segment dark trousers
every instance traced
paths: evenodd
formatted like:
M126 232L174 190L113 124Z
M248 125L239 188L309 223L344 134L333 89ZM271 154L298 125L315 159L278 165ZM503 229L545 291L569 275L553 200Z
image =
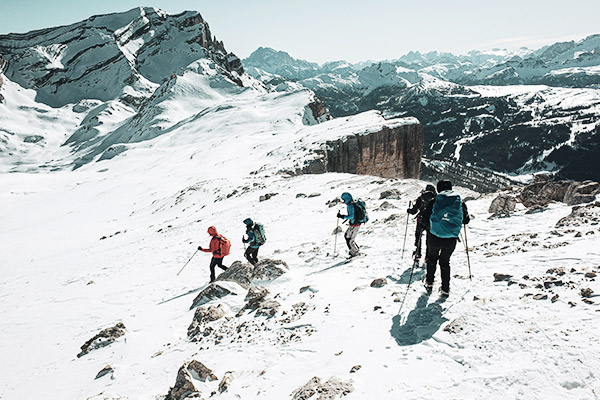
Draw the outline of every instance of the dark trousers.
M223 258L218 258L214 257L211 259L210 266L210 280L211 282L215 281L215 266L220 266L218 267L224 270L227 270L227 267L223 266Z
M457 238L440 238L428 232L427 239L427 254L426 258L427 270L426 281L429 285L433 283L437 264L439 260L441 274L441 288L445 291L449 291L450 273L450 258L456 246Z
M413 253L419 257L421 256L421 252L422 244L421 246L422 240L422 235L425 228L418 222L416 227L415 234L415 253Z
M245 252L244 256L251 264L256 265L258 262L257 254L258 254L259 247L248 247Z

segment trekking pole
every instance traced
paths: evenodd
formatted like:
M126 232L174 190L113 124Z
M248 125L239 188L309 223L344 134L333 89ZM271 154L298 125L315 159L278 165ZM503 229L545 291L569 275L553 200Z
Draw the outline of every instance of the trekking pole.
M404 239L403 244L402 252L401 256L401 260L403 259L403 255L404 255L406 241L407 233L409 218L409 214L407 211L407 217L406 222ZM412 202L410 200L409 202L409 208L411 208L411 206Z
M336 255L336 251L337 239L339 227L339 218L336 217L337 224L336 225L336 229L334 233L335 236L334 241L334 247L333 256L335 259Z
M469 273L469 277L470 281L472 281L472 277L471 270L469 254L468 247L467 234L466 225L463 225L464 231L465 246L467 259Z
M190 258L185 264L182 268L177 274L178 276L183 270L189 263L199 250L197 249Z
M411 285L412 281L413 273L416 262L413 262L409 278L408 286L403 298L398 312L397 315L400 315L401 311L405 301Z

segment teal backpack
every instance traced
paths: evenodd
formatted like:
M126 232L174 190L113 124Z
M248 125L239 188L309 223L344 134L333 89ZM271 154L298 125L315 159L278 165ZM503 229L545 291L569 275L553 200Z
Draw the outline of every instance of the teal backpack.
M459 194L451 190L447 190L437 194L430 219L430 233L440 238L458 238L463 224L463 212L462 201Z
M264 229L264 226L260 223L256 222L254 225L253 231L255 236L254 243L258 245L262 245L267 241Z
M354 221L362 224L368 222L368 214L366 208L366 203L361 199L359 199L353 202L354 206Z

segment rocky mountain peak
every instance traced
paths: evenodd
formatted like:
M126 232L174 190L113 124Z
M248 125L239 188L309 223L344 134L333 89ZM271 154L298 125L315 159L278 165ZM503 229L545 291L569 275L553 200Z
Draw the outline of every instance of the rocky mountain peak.
M198 12L188 11L175 15L150 7L139 7L126 12L93 16L86 20L71 25L40 30L22 34L0 35L0 53L6 61L5 76L23 87L36 90L38 94L36 100L57 107L89 98L105 101L121 97L126 86L134 90L149 93L154 86L182 70L197 59L208 58L229 73L231 79L241 84L239 77L244 71L238 56L226 51L224 45L213 36L207 23Z

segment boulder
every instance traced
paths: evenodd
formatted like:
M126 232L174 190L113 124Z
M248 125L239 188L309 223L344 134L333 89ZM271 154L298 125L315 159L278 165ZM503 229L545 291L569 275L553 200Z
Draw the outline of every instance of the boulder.
M126 334L126 330L125 326L121 321L113 327L108 328L104 329L97 334L86 342L81 348L81 352L76 356L79 358L87 354L91 351L96 349L110 345L120 337Z
M515 210L517 199L513 196L505 194L499 194L491 203L488 212L494 214L498 213L502 213L509 214Z
M235 261L227 270L223 272L217 277L216 281L229 281L234 282L247 289L250 286L252 279L254 267L248 263L243 263L239 261Z
M201 392L195 387L194 380L202 381L211 380L217 380L218 378L213 374L211 370L198 361L194 360L192 362L183 364L180 368L178 372L175 384L169 391L164 400L183 400L187 398L197 397L201 397Z
M233 380L233 374L231 371L227 371L224 375L218 387L219 393L223 393L223 392L227 391Z
M383 191L380 195L380 199L401 199L401 192L397 189L391 189L389 190Z
M280 260L268 259L261 259L254 267L252 275L252 280L273 280L286 273L289 269L288 265L284 261Z
M193 309L202 305L212 300L222 298L230 294L236 294L227 288L215 282L209 285L203 290L202 290L194 300L192 305L189 309Z
M585 203L593 202L600 191L600 184L597 182L589 181L585 181L581 183L574 183L570 185L566 192L564 196L564 202L568 205L575 205Z
M291 395L293 400L331 400L340 398L347 395L355 390L350 382L344 382L334 377L332 377L327 381L323 383L319 377L312 377L305 385L294 391Z
M215 321L223 317L226 313L226 312L222 304L217 305L219 306L212 306L207 307L201 306L196 309L194 317L192 322L188 328L188 337L192 338L198 334L204 325L210 322Z
M114 371L114 370L111 365L106 365L103 369L99 371L95 378L96 379L98 379L110 373L112 374Z
M374 280L373 280L370 285L371 287L380 288L386 285L387 284L387 280L384 278L378 278Z

